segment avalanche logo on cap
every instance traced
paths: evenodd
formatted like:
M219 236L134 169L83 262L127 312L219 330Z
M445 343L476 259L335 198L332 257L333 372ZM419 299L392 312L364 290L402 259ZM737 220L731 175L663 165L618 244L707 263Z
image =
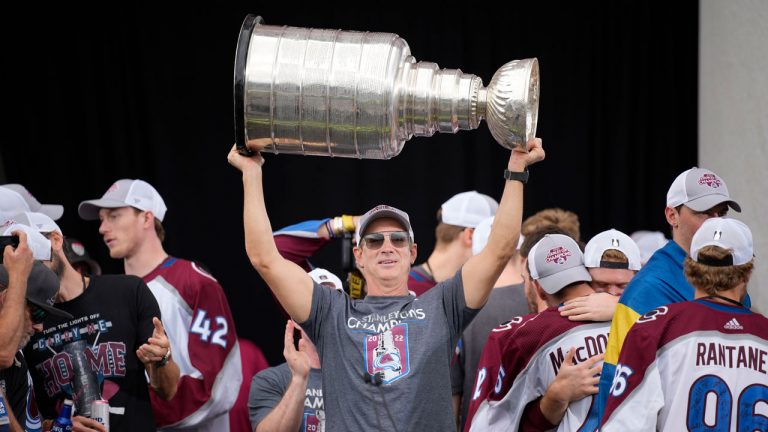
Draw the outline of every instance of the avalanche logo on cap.
M713 188L717 188L721 186L722 182L716 175L711 173L709 173L702 175L698 181L699 185L706 185Z
M71 248L74 253L79 256L83 256L85 254L85 250L84 245L78 242L74 242L71 244Z
M546 258L546 262L549 263L563 264L567 262L568 258L572 255L570 251L564 247L560 246L549 250Z

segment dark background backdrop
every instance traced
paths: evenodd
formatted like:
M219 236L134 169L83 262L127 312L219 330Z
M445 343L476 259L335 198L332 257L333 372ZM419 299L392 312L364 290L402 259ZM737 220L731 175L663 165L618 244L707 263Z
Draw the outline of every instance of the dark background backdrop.
M5 137L0 140L0 182L22 182L42 203L64 203L66 210L60 224L65 233L83 240L107 272L122 272L122 263L110 259L93 222L79 220L76 210L79 201L100 197L116 178L144 178L157 188L168 204L166 249L173 255L200 260L210 268L226 290L240 335L254 340L274 363L281 361L283 319L267 288L249 264L242 242L242 189L239 173L227 164L226 155L233 141L232 86L234 51L241 22L248 12L263 15L267 24L397 33L406 40L415 58L476 74L487 84L497 68L511 59L538 57L541 70L541 99L537 135L543 138L548 160L533 167L525 198L525 216L552 205L577 212L581 218L583 239L611 226L629 233L638 229L667 230L663 215L666 190L674 177L697 161L698 2L534 2L512 1L498 7L446 4L379 3L352 6L304 6L288 2L235 2L219 9L119 4L114 10L24 7L25 11L5 17L4 39ZM455 193L472 189L499 198L508 152L495 143L484 124L477 130L410 140L398 157L388 161L365 161L295 156L267 156L265 183L268 208L274 229L305 219L363 212L378 203L389 203L410 212L422 261L433 247L435 215L439 205ZM315 262L338 271L340 247L331 246Z

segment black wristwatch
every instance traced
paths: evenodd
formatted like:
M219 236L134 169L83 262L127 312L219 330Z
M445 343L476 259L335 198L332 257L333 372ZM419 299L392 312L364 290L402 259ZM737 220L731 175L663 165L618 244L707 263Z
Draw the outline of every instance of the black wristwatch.
M527 184L529 177L529 172L527 168L522 172L514 172L507 169L504 172L504 178L507 180L521 181L523 184Z

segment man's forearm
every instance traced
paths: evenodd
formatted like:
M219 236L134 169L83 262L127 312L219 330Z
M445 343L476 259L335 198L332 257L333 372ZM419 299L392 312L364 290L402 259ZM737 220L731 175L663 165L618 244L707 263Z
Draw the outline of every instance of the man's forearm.
M252 263L257 270L266 265L270 258L279 258L279 254L275 245L272 231L265 204L262 181L262 172L254 170L245 170L243 174L244 202L244 224L246 251Z
M287 389L279 403L274 408L255 428L255 432L294 432L298 430L303 416L304 404L308 377L301 377L294 375Z
M501 266L501 271L515 253L522 223L524 185L521 181L511 180L506 180L501 200L492 225L492 231L486 247L490 247L500 256ZM519 157L510 157L507 169L514 172L521 172L526 170L526 162Z
M157 364L153 363L147 366L147 371L149 375L151 387L161 399L168 400L172 399L176 393L180 376L180 372L177 364L171 359L163 366L158 366Z
M552 424L554 425L558 425L562 419L569 405L569 402L552 396L548 392L539 400L539 407L544 418Z
M499 276L515 252L519 236L522 219L523 195L523 182L511 180L506 182L500 204L493 222L487 245L479 254L473 257L463 266L462 273L466 306L472 308L481 308L485 303L491 291ZM508 169L521 171L525 169L525 160L513 155L508 164ZM500 172L499 177L503 177Z
M4 302L0 311L0 369L4 369L12 365L20 342L23 334L24 315L26 304L25 298L27 285L27 281L16 278L9 277L9 286L6 291Z

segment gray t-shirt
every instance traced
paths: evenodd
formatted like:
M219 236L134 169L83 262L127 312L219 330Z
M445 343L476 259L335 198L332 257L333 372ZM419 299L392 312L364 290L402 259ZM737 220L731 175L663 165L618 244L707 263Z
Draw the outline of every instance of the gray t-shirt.
M248 407L250 420L253 430L274 409L281 400L290 383L292 374L287 363L261 371L252 378L249 394ZM322 387L322 378L320 369L311 369L305 394L303 417L299 428L299 432L324 432L324 405Z
M523 284L516 284L493 289L485 305L472 322L463 332L457 350L458 356L451 366L451 378L453 394L462 393L461 419L462 424L466 417L473 392L473 388L477 367L490 331L494 328L513 317L527 315L529 312Z
M446 431L455 429L452 410L449 371L450 359L460 333L478 311L466 307L460 271L454 277L437 285L422 296L382 297L369 296L361 300L354 300L343 294L315 284L309 319L301 325L316 344L322 363L327 431Z

